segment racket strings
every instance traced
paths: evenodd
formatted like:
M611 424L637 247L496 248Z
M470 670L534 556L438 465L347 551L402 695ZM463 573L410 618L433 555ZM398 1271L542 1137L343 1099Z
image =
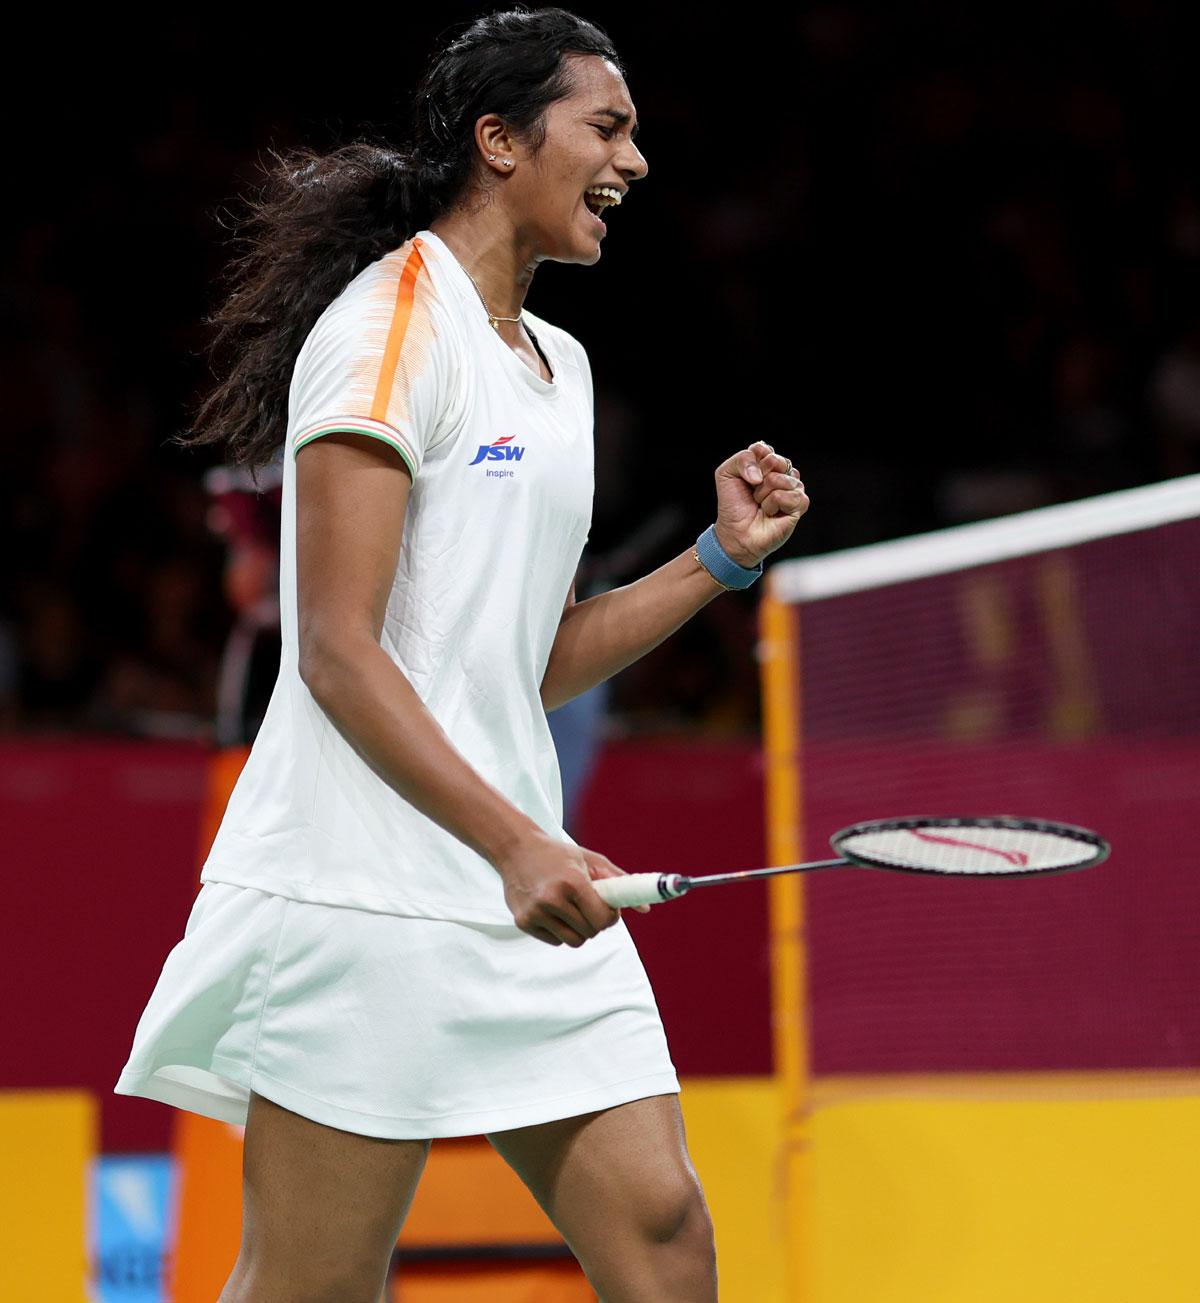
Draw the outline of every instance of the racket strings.
M1108 851L1100 839L1086 830L1014 820L923 820L911 819L860 824L833 837L834 849L854 862L935 873L989 876L1065 869L1099 861Z

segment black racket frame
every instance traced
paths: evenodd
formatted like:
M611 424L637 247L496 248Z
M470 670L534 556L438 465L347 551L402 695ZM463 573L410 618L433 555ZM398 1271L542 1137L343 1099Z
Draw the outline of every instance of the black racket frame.
M1111 852L1111 845L1093 830L1059 821L1003 816L907 816L888 819L864 821L840 830L830 837L830 846L846 861L857 866L938 877L998 878L1030 877L1069 872L1094 866L1106 860ZM1080 863L1058 867L1007 870L1003 872L962 874L926 868L900 865L845 850L840 843L844 840L863 833L901 831L917 827L963 829L980 828L1040 832L1056 835L1091 846L1096 854Z

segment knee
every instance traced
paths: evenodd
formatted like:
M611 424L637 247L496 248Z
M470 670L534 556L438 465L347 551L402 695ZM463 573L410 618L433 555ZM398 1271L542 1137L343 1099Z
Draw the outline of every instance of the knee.
M660 1189L655 1198L647 1200L643 1210L643 1232L648 1240L657 1243L677 1243L685 1241L697 1248L713 1251L713 1228L711 1218L701 1187L694 1173L680 1173L678 1179Z

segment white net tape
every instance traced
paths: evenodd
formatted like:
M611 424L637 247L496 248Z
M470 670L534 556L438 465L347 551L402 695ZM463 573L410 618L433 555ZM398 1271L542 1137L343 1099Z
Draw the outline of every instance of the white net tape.
M767 577L774 597L785 602L809 602L1078 544L1200 516L1200 475L1190 475L1156 484L888 542L844 550L832 554L785 560L772 566Z

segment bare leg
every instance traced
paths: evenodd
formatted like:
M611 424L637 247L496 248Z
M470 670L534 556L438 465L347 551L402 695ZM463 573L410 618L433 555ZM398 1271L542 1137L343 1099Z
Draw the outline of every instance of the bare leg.
M252 1092L245 1133L243 1167L243 1232L239 1257L217 1303L379 1303L392 1252L428 1155L429 1141L378 1139L318 1124Z
M576 1255L603 1303L717 1303L717 1280L712 1226L700 1184L689 1156L677 1095L650 1097L596 1113L488 1135L490 1142L524 1181Z

